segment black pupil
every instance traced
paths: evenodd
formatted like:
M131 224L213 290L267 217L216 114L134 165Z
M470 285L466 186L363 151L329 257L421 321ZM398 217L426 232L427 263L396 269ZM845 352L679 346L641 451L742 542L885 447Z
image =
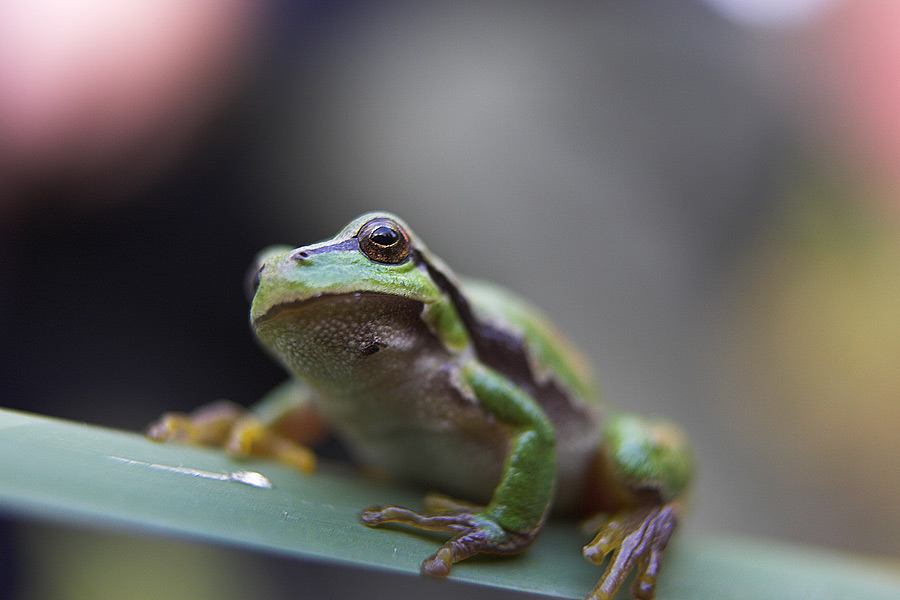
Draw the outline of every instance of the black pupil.
M374 243L381 246L390 246L396 243L399 238L399 234L392 229L386 226L380 226L372 232L370 239Z

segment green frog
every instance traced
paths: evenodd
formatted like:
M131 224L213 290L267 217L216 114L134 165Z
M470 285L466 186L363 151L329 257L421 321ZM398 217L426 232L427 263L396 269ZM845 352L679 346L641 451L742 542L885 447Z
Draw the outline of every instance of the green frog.
M165 414L149 431L150 438L220 445L238 455L269 456L311 473L316 459L309 447L331 430L361 463L441 493L427 494L422 512L396 506L374 506L363 509L360 520L370 528L392 523L451 534L448 540L421 564L423 573L444 578L454 564L477 554L513 554L523 552L536 540L550 513L582 517L596 535L583 549L585 559L606 567L588 599L610 599L631 571L636 571L631 590L635 599L653 599L662 555L685 509L687 489L694 470L690 449L682 432L673 424L607 408L599 400L588 362L541 314L514 294L488 283L459 277L424 245L403 220L391 213L362 214L332 239L299 248L275 247L263 252L252 272L250 322L262 345L295 376L248 411L228 402L207 405L190 414Z

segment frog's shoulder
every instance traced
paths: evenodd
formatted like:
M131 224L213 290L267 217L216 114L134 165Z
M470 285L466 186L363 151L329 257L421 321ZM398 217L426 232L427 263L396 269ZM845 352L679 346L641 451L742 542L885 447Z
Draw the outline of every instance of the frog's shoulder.
M506 289L491 283L476 279L462 278L460 284L477 319L481 322L500 331L505 332L522 341L526 358L536 380L541 383L552 380L583 401L594 402L598 399L593 373L589 362L579 350L536 308L525 300Z

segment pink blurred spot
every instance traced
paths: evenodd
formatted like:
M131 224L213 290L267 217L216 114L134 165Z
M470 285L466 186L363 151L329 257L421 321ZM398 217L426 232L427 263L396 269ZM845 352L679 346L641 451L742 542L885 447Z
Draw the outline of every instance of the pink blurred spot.
M826 19L818 24L812 39L812 55L826 98L824 104L836 120L838 128L848 136L847 141L858 154L855 158L864 166L872 168L878 176L900 183L900 2L844 2L829 13Z
M36 177L48 171L87 172L172 152L206 119L245 70L252 35L257 32L264 3L208 0L87 0L72 2L65 0L9 0L0 4L0 121L3 129L0 150L5 167L15 176Z

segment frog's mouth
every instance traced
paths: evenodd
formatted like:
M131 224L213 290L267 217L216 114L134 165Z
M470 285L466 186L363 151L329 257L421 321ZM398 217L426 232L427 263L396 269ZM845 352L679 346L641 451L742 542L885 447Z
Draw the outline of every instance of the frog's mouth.
M320 318L326 318L330 315L347 314L356 314L361 319L367 319L374 313L394 309L407 308L411 305L418 305L421 309L422 303L416 300L386 293L365 291L365 292L322 293L311 296L277 303L270 307L262 314L252 320L252 325L257 329L278 320L308 320Z

